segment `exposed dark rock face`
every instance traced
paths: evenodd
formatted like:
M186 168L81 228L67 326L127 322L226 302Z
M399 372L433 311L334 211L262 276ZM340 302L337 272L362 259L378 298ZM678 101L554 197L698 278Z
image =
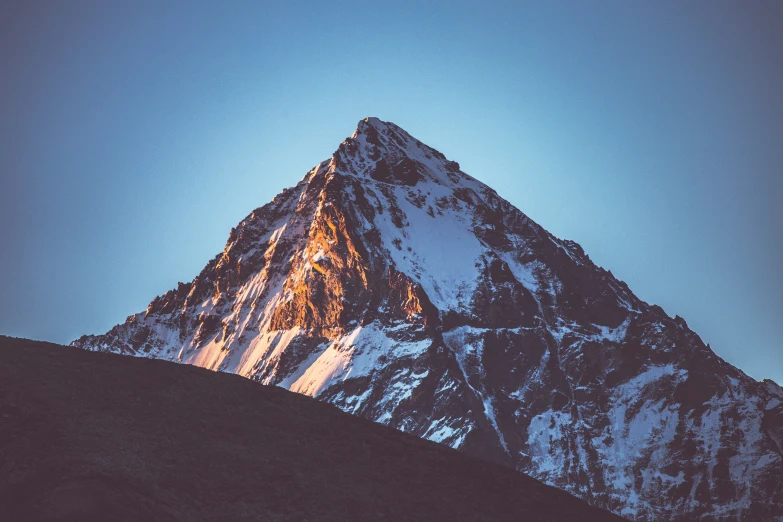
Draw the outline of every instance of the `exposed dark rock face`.
M240 522L325 521L454 521L619 522L619 517L510 469L469 457L453 450L344 413L334 407L276 387L259 386L235 376L157 360L131 358L0 336L0 490L0 520L11 522L189 522L212 521Z
M373 180L394 184L398 184L410 186L414 186L423 178L419 173L420 165L416 162L408 158L404 158L396 163L390 165L385 159L381 158L372 170L370 176Z
M299 184L252 213L233 230L225 249L191 283L154 300L148 309L101 336L86 336L72 343L83 348L174 360L234 373L319 398L346 411L515 468L634 520L736 519L773 521L783 516L783 470L781 451L783 392L771 382L758 383L716 356L685 323L638 299L623 282L593 263L577 243L559 240L442 155L392 124L368 117L330 159L316 166Z

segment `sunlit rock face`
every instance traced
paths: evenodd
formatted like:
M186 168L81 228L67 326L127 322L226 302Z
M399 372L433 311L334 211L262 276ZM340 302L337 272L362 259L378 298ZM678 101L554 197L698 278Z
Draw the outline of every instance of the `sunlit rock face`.
M148 308L101 336L84 336L72 344L87 349L166 359L237 374L319 398L346 411L512 467L634 520L783 520L783 390L770 381L757 382L717 357L685 323L642 301L609 272L595 265L576 243L555 238L488 187L460 170L460 166L391 123L368 117L331 157L311 170L300 183L253 212L232 231L225 249L192 281L153 300Z

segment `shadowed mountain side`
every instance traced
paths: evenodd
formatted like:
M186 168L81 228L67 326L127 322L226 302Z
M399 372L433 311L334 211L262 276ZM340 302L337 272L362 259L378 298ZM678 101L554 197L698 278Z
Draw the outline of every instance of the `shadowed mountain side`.
M508 468L481 461L451 449L345 413L335 407L273 386L263 386L240 377L162 361L124 357L28 340L0 337L3 364L0 368L0 511L13 520L82 521L319 520L451 520L610 521L622 519Z

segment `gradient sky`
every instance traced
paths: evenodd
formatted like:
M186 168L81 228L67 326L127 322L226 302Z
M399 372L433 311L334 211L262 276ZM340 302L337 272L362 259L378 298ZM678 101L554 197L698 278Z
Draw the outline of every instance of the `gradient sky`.
M145 307L153 297L193 277L224 245L232 226L331 154L362 118L372 115L394 122L456 161L558 237L576 240L596 262L627 282L638 296L684 318L717 353L755 378L772 378L783 384L783 32L783 2L472 2L355 4L274 2L68 2L0 1L0 333L65 343L85 333L100 333Z

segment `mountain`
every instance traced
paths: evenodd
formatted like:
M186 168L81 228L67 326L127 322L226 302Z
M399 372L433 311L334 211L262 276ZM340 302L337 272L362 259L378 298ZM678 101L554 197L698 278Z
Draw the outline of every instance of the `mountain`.
M318 398L345 411L519 470L633 520L783 520L783 390L770 381L757 382L722 360L678 317L670 318L660 307L643 302L609 272L595 265L576 242L557 239L485 185L460 170L460 166L391 123L367 117L330 158L314 167L300 182L248 216L232 230L224 251L209 262L196 278L153 300L147 308L101 336L84 336L71 344L86 349L177 361L236 374Z
M611 522L622 519L512 470L341 412L335 407L274 387L257 386L243 378L170 363L86 352L50 344L0 337L0 457L0 519L11 521L167 521L341 521L526 520L546 522Z

